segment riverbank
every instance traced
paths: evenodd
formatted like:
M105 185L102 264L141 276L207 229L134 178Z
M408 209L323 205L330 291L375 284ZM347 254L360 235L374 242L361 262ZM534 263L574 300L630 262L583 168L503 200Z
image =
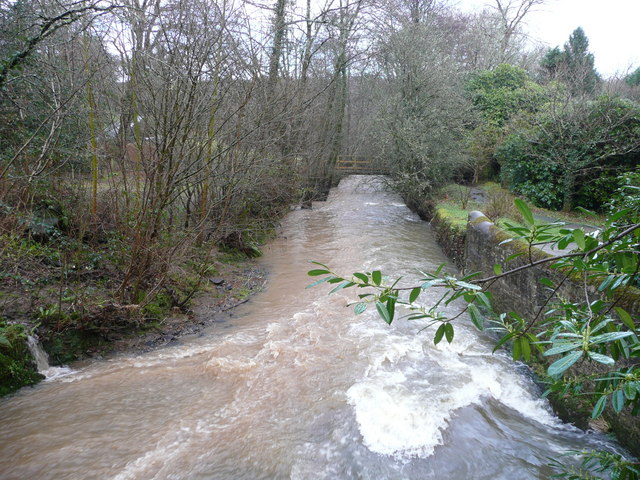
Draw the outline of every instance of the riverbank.
M38 373L35 358L28 344L28 337L37 337L52 366L66 365L79 360L103 357L125 352L141 353L171 344L181 336L196 334L208 326L226 321L235 307L248 301L249 297L262 289L266 281L266 272L256 264L255 259L238 252L209 251L204 269L201 264L185 261L176 268L152 302L145 305L118 305L108 298L108 292L113 289L114 278L108 279L110 269L105 266L88 276L77 275L71 286L66 288L57 296L59 288L46 288L47 284L55 284L55 279L61 277L59 263L42 261L48 257L32 255L29 262L23 262L23 270L19 280L5 276L0 287L0 302L3 308L0 318L0 395L8 394L22 387L37 383L44 377ZM72 288L76 295L69 294Z
M102 349L88 351L87 355L92 357L123 353L142 353L172 344L182 336L197 334L209 326L226 322L233 314L235 308L249 301L251 297L263 289L267 281L267 271L257 266L255 260L247 258L231 265L227 264L219 267L217 276L208 279L201 289L189 303L185 311L177 308L173 309L163 318L144 330L121 335L117 334L111 337L109 343Z
M255 200L260 208L245 204L246 212L239 216L230 216L224 224L219 221L215 231L180 230L181 218L171 217L169 231L145 237L128 229L129 223L106 224L107 215L101 215L97 223L73 225L66 220L75 210L70 206L47 210L42 219L29 223L17 214L4 218L3 226L14 226L0 231L0 395L40 381L33 358L27 347L27 337L36 337L54 366L69 364L80 359L101 357L113 352L148 350L169 344L182 335L196 333L212 323L217 322L236 305L243 303L264 284L265 275L252 259L261 255L260 246L273 237L280 221L296 201L306 209L314 199L326 197L329 184L297 191L297 180L273 198Z

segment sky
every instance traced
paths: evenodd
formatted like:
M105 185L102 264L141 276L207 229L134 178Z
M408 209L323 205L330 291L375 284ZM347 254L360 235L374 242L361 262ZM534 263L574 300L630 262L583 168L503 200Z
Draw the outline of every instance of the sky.
M578 27L582 27L590 43L590 51L595 55L595 65L600 74L607 77L626 74L640 66L640 0L546 0L544 5L536 7L536 11L530 12L526 18L526 29L532 38L541 41L550 47L563 46L573 31ZM492 0L457 0L459 8L464 11L480 10L484 6L494 4Z

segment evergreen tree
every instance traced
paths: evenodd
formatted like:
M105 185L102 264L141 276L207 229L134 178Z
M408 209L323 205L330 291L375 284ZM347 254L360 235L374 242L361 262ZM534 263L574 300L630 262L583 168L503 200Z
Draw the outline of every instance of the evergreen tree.
M567 80L574 94L585 93L594 93L601 80L594 66L594 55L588 51L589 42L582 28L578 27L570 36L568 41L564 46L564 59L566 63L566 70Z
M625 82L630 86L640 86L640 67L638 67L630 74L625 77Z
M563 51L557 46L552 49L549 49L546 54L543 58L540 64L543 70L547 77L551 80L556 78L559 69L564 60L564 56Z
M578 27L570 36L562 50L558 47L549 50L541 62L542 67L550 79L556 79L568 84L573 95L588 94L594 94L602 80L594 67L594 55L588 51L589 42L582 28Z

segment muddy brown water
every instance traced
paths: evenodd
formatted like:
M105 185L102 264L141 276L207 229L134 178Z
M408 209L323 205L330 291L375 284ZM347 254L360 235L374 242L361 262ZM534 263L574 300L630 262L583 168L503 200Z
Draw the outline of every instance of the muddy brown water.
M214 326L199 338L184 338L179 345L138 356L124 356L75 367L72 372L0 400L0 479L248 479L548 479L548 459L570 449L617 448L601 435L584 433L557 420L524 369L512 363L505 354L491 354L491 340L474 330L465 319L457 326L454 344L433 346L433 332L419 332L423 324L399 320L387 327L371 309L358 317L345 305L355 299L348 289L327 297L327 287L307 289L309 260L324 261L340 272L379 269L409 281L420 278L419 270L433 269L446 261L428 227L372 177L352 176L343 180L325 203L315 205L313 210L293 211L284 221L282 235L267 248L263 261L271 273L268 287L226 324Z

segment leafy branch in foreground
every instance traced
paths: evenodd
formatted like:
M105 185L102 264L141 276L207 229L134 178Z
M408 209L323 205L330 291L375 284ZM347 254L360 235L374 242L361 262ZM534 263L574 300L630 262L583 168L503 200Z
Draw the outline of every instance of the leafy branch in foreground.
M592 418L601 416L608 402L616 414L628 407L635 416L640 410L640 346L637 323L627 311L619 305L621 298L640 283L640 208L626 208L609 216L601 230L588 234L581 229L570 229L559 223L539 224L525 202L516 199L516 205L522 216L524 225L507 225L506 230L513 236L504 242L521 241L527 248L507 259L506 265L494 265L494 275L482 278L477 272L459 278L445 273L442 264L434 273L422 272L422 277L417 284L405 286L400 283L402 279L391 280L380 271L356 272L348 277L337 274L326 265L313 261L319 267L307 273L321 278L309 286L326 282L335 285L330 293L353 287L359 290L358 301L353 303L356 315L362 313L373 304L380 317L389 325L395 320L399 305L405 308L407 320L427 320L425 328L436 326L434 341L437 345L444 337L450 343L454 337L454 322L466 313L478 330L488 328L501 333L493 351L508 343L512 344L512 358L529 360L535 350L545 357L553 357L546 371L549 392L590 397L594 405ZM491 295L487 290L495 281L544 264L558 272L554 280L542 277L539 281L550 294L535 318L526 319L514 312L494 314L491 307ZM560 286L569 278L582 284L583 298L578 302L557 298ZM562 250L572 247L570 252L534 261L533 248L543 243ZM448 316L442 309L455 301L463 301L464 308L455 317ZM418 302L426 290L438 290L437 299L429 305ZM509 267L510 260L523 255L528 259L525 264ZM571 369L581 363L590 363L589 369ZM589 286L596 287L599 298L592 298Z
M640 478L640 464L626 460L621 456L610 452L598 451L575 451L571 450L562 454L562 456L569 456L578 455L584 458L579 469L574 468L567 470L564 464L559 459L550 459L551 465L562 472L549 477L555 479L582 480L595 479L601 477L594 477L592 473L608 473L613 480L635 480Z
M323 268L310 270L308 276L324 276L307 287L313 287L322 283L337 284L328 294L331 294L347 288L355 287L369 290L365 293L358 294L359 301L355 303L355 314L362 314L370 305L374 305L379 315L389 325L395 320L397 306L403 305L409 312L405 317L409 320L429 319L426 328L439 324L433 341L437 344L445 337L449 343L453 340L454 334L452 322L467 312L478 329L484 329L484 319L478 306L491 308L490 293L483 291L481 286L470 283L477 274L468 275L460 279L443 273L444 263L433 273L421 272L424 276L419 285L408 287L398 287L401 277L388 285L388 279L378 270L367 272L354 272L350 278L343 277L331 271L329 267L318 262L311 262ZM439 287L444 289L440 298L432 306L425 306L417 303L419 296L426 290ZM468 304L463 311L451 318L440 311L444 307L461 298Z

